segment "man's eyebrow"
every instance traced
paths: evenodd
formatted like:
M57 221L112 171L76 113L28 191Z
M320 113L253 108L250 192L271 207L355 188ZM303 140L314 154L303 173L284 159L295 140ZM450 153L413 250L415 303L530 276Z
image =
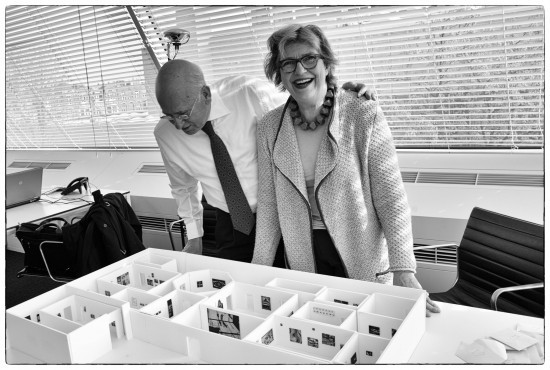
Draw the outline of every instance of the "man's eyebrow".
M183 115L187 114L187 111L183 111L175 112L171 114L168 114L163 111L161 111L163 115L169 116L176 115Z

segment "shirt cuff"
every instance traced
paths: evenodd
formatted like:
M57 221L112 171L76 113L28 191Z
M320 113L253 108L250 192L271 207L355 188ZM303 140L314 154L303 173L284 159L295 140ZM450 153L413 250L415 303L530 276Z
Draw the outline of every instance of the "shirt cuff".
M190 239L195 239L203 236L202 224L201 226L200 223L196 222L190 222L192 223L187 223L185 224L186 228L187 238Z

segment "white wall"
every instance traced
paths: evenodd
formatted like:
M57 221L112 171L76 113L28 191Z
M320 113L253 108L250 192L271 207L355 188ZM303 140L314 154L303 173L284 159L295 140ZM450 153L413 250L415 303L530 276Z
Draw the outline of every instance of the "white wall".
M15 160L32 161L72 162L66 170L44 170L43 187L64 186L75 177L87 176L95 187L130 190L131 195L164 199L161 209L168 209L172 203L167 174L142 174L136 173L143 164L163 164L159 151L121 152L55 151L6 151L6 167ZM405 183L413 217L417 218L449 220L466 220L473 206L483 207L542 224L544 207L543 188L506 186L484 186ZM541 151L521 152L491 152L483 153L478 151L462 152L426 152L409 150L399 152L399 161L402 171L457 172L472 172L522 174L543 174L543 155ZM441 230L433 230L435 240L441 239ZM152 209L148 203L148 210Z

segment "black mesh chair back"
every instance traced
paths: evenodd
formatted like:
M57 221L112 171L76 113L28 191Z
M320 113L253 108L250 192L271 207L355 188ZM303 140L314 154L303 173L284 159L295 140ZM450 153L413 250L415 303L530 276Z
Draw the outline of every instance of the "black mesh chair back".
M490 308L490 299L494 291L500 288L544 282L544 237L543 226L479 208L474 208L471 214L457 252L457 281L449 291L442 293L431 293L430 297L434 300L483 308ZM504 292L498 300L498 310L517 314L540 317L544 317L544 288Z

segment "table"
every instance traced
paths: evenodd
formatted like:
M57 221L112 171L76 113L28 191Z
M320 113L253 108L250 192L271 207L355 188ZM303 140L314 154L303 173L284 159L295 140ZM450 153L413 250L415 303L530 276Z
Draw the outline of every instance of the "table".
M94 201L92 194L82 194L75 192L63 197L59 191L41 195L41 200L11 208L6 210L6 244L8 250L23 252L23 249L15 236L16 227L23 222L28 222L37 223L45 219L53 217L64 217L69 223L73 217L83 215ZM122 191L106 189L101 189L102 194L118 192L124 195L130 204L129 191ZM43 193L47 193L49 189L43 189Z
M426 331L410 359L409 363L453 364L460 363L464 365L464 361L457 357L455 353L461 342L471 343L477 339L484 338L505 329L515 329L518 324L544 326L544 320L538 318L458 305L438 302L442 312L426 319Z

